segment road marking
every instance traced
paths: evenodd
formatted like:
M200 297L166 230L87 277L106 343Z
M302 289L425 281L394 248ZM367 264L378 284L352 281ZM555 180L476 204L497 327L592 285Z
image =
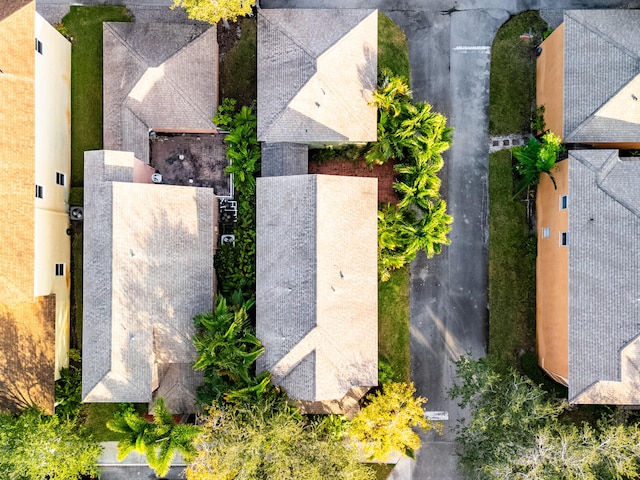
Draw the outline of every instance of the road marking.
M425 414L425 418L432 421L447 421L449 420L449 416L448 411L426 411Z
M460 51L465 52L478 51L488 53L490 53L491 47L489 46L457 46L452 49L455 51Z

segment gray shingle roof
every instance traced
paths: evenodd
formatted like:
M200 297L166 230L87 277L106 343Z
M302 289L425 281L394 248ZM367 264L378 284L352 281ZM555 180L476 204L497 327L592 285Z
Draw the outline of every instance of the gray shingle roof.
M318 175L259 177L257 189L257 335L265 347L265 352L258 360L258 371L270 370L275 384L284 386L292 399L315 401L341 399L352 387L377 385L377 179Z
M258 11L258 139L267 142L297 142L304 143L359 142L376 141L376 109L369 104L371 93L375 88L377 72L377 10L344 9L340 10L270 9Z
M630 159L620 160L617 150L585 150L569 152L569 167L569 401L580 403L640 404L640 370L640 345L637 340L640 333L640 304L638 300L640 287L640 200L640 160Z
M85 153L84 287L83 350L83 400L90 402L151 402L154 364L162 371L172 372L171 365L188 364L196 358L191 340L194 330L192 319L196 314L212 310L213 304L213 255L216 200L211 189L204 188L132 183L134 158L131 152L94 151ZM168 405L176 404L185 409L183 401L166 398ZM160 389L170 390L159 377ZM193 392L197 385L187 382ZM196 382L199 376L189 377Z
M308 173L308 147L306 144L286 143L261 143L261 174L263 177L272 176L303 175Z
M139 160L148 161L148 130L153 129L160 131L175 130L210 131L215 128L211 120L217 109L218 69L218 52L216 28L204 25L184 24L144 23L134 22L130 23L104 23L103 45L104 49L104 147L108 149L132 151Z
M632 99L633 93L640 99L640 82L630 86L631 90L623 88L640 75L640 40L637 34L637 28L640 23L640 10L571 10L564 13L564 127L563 137L566 142L626 142L637 141L640 136L640 102Z

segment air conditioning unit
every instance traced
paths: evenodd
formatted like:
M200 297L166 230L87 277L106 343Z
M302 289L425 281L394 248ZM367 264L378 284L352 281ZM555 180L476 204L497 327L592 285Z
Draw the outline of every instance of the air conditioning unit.
M156 172L157 173L153 173L151 177L153 183L159 184L162 183L163 179L163 178L161 174Z
M231 234L223 234L225 235L221 235L221 243L224 245L231 245L235 246L235 235Z
M83 207L81 206L71 206L69 212L69 216L71 220L76 221L82 221L83 219Z

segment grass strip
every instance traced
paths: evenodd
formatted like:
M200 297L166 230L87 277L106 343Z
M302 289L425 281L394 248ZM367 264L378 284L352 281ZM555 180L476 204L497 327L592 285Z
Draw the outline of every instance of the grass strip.
M393 368L395 373L395 380L401 382L410 382L410 353L409 334L410 318L409 295L409 266L393 271L390 279L386 282L379 282L378 293L378 341L379 355L387 360Z
M512 17L499 29L494 39L491 52L489 130L491 134L496 135L526 132L530 131L530 122L535 109L536 71L536 47L541 40L543 34L547 28L546 22L541 19L537 11L527 11ZM524 35L532 35L532 39L524 39L520 37Z
M72 40L71 75L71 162L72 166L71 179L71 186L83 186L84 151L101 149L103 145L103 80L103 21L120 22L131 21L131 17L124 6L70 6L70 12L61 20Z
M535 251L530 239L528 222L524 205L519 201L513 200L513 180L511 155L509 151L503 150L490 155L489 172L489 202L490 207L489 226L489 302L490 306L489 325L489 355L504 367L517 365L517 355L520 350L530 349L535 343Z

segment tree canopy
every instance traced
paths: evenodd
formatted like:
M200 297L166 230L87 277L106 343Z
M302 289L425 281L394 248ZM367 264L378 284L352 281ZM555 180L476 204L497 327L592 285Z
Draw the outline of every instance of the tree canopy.
M461 381L451 391L452 397L460 399L460 406L471 408L471 415L467 422L459 427L457 440L461 445L460 461L463 469L469 477L479 479L568 479L583 480L637 478L640 472L640 427L636 424L624 425L611 416L601 418L596 425L582 423L578 425L567 422L562 416L569 407L567 403L550 397L544 390L513 370L506 375L498 374L491 362L485 359L473 361L462 357L457 363L457 374Z
M172 8L181 7L187 12L189 18L206 22L212 24L216 24L221 21L230 21L235 22L240 17L251 14L256 2L253 0L173 0L173 4Z
M289 407L286 402L272 396L252 404L241 404L233 406L214 404L209 410L203 425L204 433L196 440L197 458L187 466L186 475L189 480L255 480L268 478L282 480L323 480L327 479L372 480L376 478L371 468L359 462L356 450L340 439L325 434L322 428L303 419L293 407Z
M46 478L52 480L75 480L85 475L94 477L98 475L97 461L102 449L79 423L70 419L60 419L56 416L49 416L34 408L28 408L17 417L6 413L0 413L0 478L12 480L40 480Z
M415 426L424 431L434 429L438 432L442 432L442 424L425 419L423 407L427 400L422 397L414 397L415 389L413 384L391 382L386 384L376 393L367 397L368 404L359 412L347 426L347 434L352 442L356 442L369 460L384 461L394 452L400 452L413 458L415 451L420 448L421 440L414 430Z

